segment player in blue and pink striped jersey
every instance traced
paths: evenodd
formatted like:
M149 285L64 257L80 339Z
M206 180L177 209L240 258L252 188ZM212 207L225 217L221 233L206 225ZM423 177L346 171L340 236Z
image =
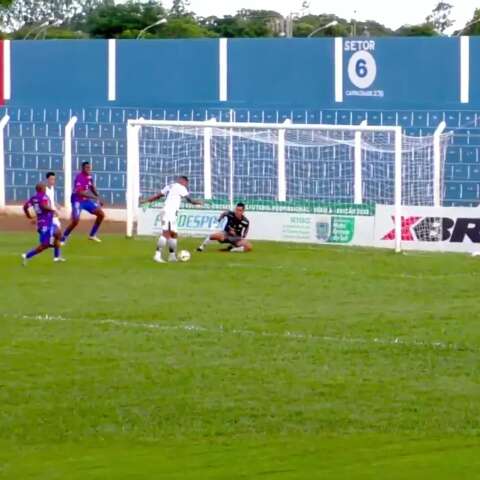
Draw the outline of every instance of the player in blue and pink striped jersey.
M54 222L55 209L51 204L50 200L46 193L46 186L43 182L36 185L36 194L32 197L24 204L23 209L27 218L35 221L34 217L30 214L30 209L34 210L36 216L36 224L39 235L40 244L37 247L22 255L23 264L26 265L27 261L47 249L54 248L54 262L60 262L65 261L60 254L61 230Z
M82 210L84 210L97 218L89 234L89 239L96 242L101 242L97 235L97 233L105 217L102 207L103 204L94 184L91 172L91 166L89 162L82 162L81 171L76 175L74 183L74 190L71 197L72 209L71 223L67 226L62 239L62 243L66 242L69 236L79 223Z

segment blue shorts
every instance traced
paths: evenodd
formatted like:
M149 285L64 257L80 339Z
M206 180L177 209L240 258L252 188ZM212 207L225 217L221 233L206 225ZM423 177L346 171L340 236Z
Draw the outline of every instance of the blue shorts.
M79 201L72 201L72 219L80 219L81 211L84 210L92 214L99 208L99 204L96 201L90 199Z
M57 225L52 224L51 226L46 226L38 229L39 239L40 244L44 246L53 246L54 242L54 237L56 233L59 229Z

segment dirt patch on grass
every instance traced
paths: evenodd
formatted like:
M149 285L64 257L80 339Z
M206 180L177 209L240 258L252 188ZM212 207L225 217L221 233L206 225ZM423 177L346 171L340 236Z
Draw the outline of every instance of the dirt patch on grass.
M0 214L0 231L9 232L31 232L35 230L35 227L23 216L15 214ZM125 234L126 228L124 222L115 222L106 220L101 227L101 233L112 233ZM79 232L87 233L93 224L94 216L90 219L86 219L82 220L77 228ZM63 230L68 225L68 221L64 219L61 220Z

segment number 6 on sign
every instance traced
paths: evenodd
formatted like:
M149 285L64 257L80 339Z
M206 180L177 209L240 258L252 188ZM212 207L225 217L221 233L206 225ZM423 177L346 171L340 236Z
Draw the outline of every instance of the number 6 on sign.
M366 51L359 51L351 56L348 66L348 73L350 80L357 88L364 89L369 88L375 80L377 75L377 67L375 59L372 54Z

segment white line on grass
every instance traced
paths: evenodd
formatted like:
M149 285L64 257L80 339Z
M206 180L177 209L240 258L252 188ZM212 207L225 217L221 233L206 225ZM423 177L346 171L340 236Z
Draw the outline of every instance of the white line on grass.
M327 336L319 336L307 333L286 331L282 333L236 329L226 329L222 326L218 328L208 328L191 324L173 325L163 325L156 323L145 323L131 322L119 320L108 319L97 322L104 325L107 324L127 328L137 328L150 330L169 331L178 331L195 332L222 335L227 334L240 336L259 337L312 341L335 343L367 345L395 345L411 347L426 347L440 349L458 349L458 345L441 342L427 342L415 340L410 341L398 338L390 339L373 338L369 339L365 338Z
M431 342L419 340L410 340L402 338L366 338L339 336L320 336L307 333L287 331L280 333L242 329L229 329L222 326L214 328L209 328L193 324L164 325L159 323L150 323L112 319L105 319L101 320L92 320L95 325L110 325L116 327L163 332L176 332L198 333L212 335L228 335L248 337L286 339L286 340L307 341L343 344L373 346L395 346L429 348L441 350L472 350L472 348L462 345L437 341ZM17 316L4 314L3 318L13 318L46 322L79 322L85 320L80 318L67 318L62 316L46 314Z

